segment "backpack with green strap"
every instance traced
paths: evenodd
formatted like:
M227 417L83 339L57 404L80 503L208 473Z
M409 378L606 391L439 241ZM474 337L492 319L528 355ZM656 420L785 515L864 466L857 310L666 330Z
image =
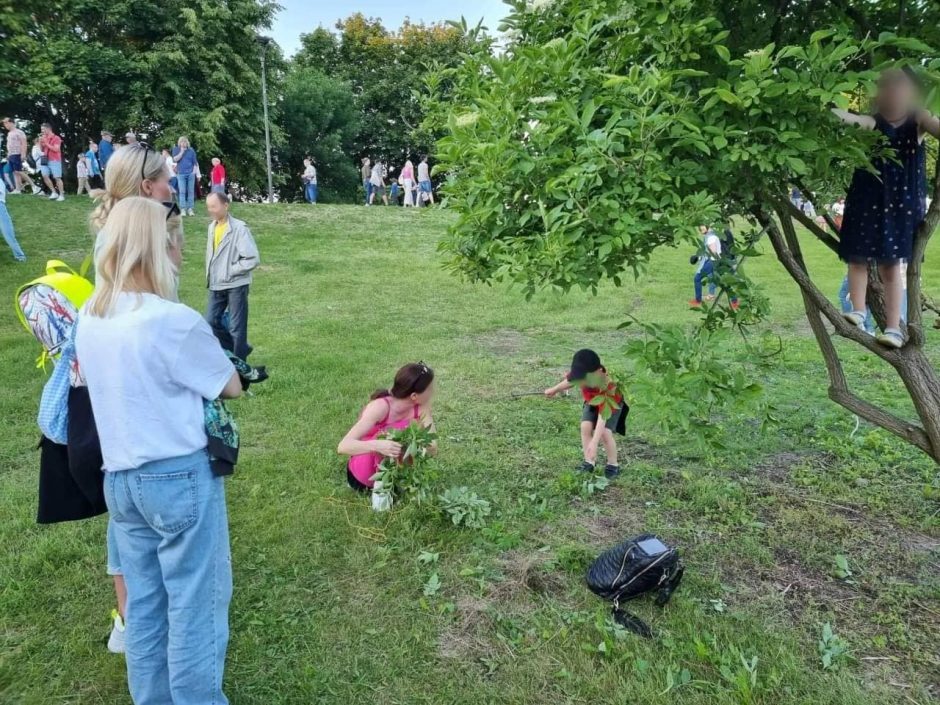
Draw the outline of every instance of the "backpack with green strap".
M57 359L63 343L68 340L71 329L77 319L78 312L94 291L94 285L85 276L91 264L91 258L87 258L77 272L59 259L47 261L45 274L23 285L16 291L14 303L18 318L27 330L31 332L44 348L37 361L37 367L44 369L47 359Z

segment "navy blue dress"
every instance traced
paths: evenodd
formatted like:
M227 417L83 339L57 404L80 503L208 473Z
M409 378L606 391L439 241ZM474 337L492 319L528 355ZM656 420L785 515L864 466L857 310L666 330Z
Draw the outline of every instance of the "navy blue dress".
M911 258L914 234L925 216L927 187L926 170L926 150L919 138L919 128L913 115L896 128L879 115L875 115L876 129L886 136L897 157L897 162L883 156L873 160L877 175L861 168L855 171L845 204L845 211L840 236L839 257L845 261L859 263L873 260L879 263L889 264Z

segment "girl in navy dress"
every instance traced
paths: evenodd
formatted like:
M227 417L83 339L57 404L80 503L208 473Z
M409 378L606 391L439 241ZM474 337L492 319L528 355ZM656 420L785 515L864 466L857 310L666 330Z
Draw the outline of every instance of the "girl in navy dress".
M883 71L878 81L874 115L859 115L848 111L834 110L835 114L846 123L882 132L897 160L879 156L872 161L877 174L860 168L855 171L848 194L840 237L839 255L848 265L849 294L853 309L843 315L852 323L862 328L865 321L869 262L877 263L885 293L886 325L883 333L877 336L878 343L898 349L905 345L900 326L903 291L900 262L911 260L914 235L926 213L926 152L923 142L926 133L940 139L940 120L925 110L915 108L919 90L912 75L900 68Z

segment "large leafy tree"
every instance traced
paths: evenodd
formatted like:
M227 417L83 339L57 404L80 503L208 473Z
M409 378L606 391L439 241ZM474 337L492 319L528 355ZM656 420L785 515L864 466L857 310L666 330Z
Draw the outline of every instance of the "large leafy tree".
M351 157L355 163L362 157L379 158L394 166L431 149L437 136L420 130L425 112L417 94L431 71L458 65L464 52L484 45L480 37L459 24L413 24L407 21L397 30L386 29L380 20L357 13L337 23L337 34L321 28L302 36L302 48L294 58L296 67L325 71L347 82L352 89L360 116L360 128Z
M750 222L749 242L766 232L782 265L801 289L807 316L830 375L830 398L863 418L899 436L940 462L940 378L925 350L920 303L921 256L940 218L940 174L934 184L934 202L917 238L907 281L911 305L907 330L910 342L900 351L884 349L845 320L823 293L832 284L815 282L802 256L795 223L800 223L834 251L838 236L801 216L785 196L794 181L823 202L844 190L854 169L867 167L878 145L876 134L842 126L828 108L860 101L877 75L869 68L890 57L913 56L936 87L938 56L926 43L889 34L861 39L838 29L818 31L798 44L731 50L729 31L698 0L566 0L516 1L507 23L513 39L504 54L475 53L447 75L457 88L449 104L449 134L438 143L438 157L451 175L448 196L460 216L446 245L456 269L473 280L511 280L531 291L544 286L593 288L606 277L620 284L625 270L639 271L658 248L696 239L696 225L738 213ZM741 275L723 275L722 286L742 296L742 311L719 305L702 314L704 326L695 332L646 324L647 337L630 344L641 381L660 393L652 410L664 424L704 428L714 403L739 401L755 388L736 366L729 366L716 352L723 345L725 324L744 328L766 314L766 303ZM849 385L832 331L893 367L914 404L916 422L862 399ZM870 296L875 317L884 322L879 282L873 273ZM671 400L693 396L692 414L677 414Z
M232 179L251 191L259 187L264 177L263 123L261 117L260 60L257 32L269 26L277 5L269 0L19 0L0 14L0 110L37 123L49 119L65 137L68 155L73 155L104 128L121 134L128 129L138 131L156 146L166 146L185 133L204 157L218 155L226 161ZM269 61L275 81L282 61L276 47L269 49Z
M323 201L347 201L355 199L360 182L359 171L350 156L355 150L355 140L358 135L360 116L356 108L352 92L348 84L312 68L296 68L288 73L284 83L281 111L284 136L279 153L279 164L291 174L283 194L301 199L302 189L300 174L304 157L311 156L318 173L318 186Z
M918 38L933 46L940 46L940 4L931 0L739 0L733 3L713 2L711 10L724 26L735 29L726 42L729 48L741 50L758 49L770 43L781 45L803 43L813 31L822 27L839 29L845 35L860 40L888 31L900 35ZM871 57L861 57L862 62Z

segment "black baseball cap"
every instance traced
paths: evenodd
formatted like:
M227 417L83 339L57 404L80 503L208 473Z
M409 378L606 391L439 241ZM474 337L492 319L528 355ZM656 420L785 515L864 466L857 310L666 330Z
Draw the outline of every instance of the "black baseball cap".
M589 349L581 349L574 354L568 376L568 381L579 381L585 379L587 375L597 371L602 367L601 361L597 353Z

